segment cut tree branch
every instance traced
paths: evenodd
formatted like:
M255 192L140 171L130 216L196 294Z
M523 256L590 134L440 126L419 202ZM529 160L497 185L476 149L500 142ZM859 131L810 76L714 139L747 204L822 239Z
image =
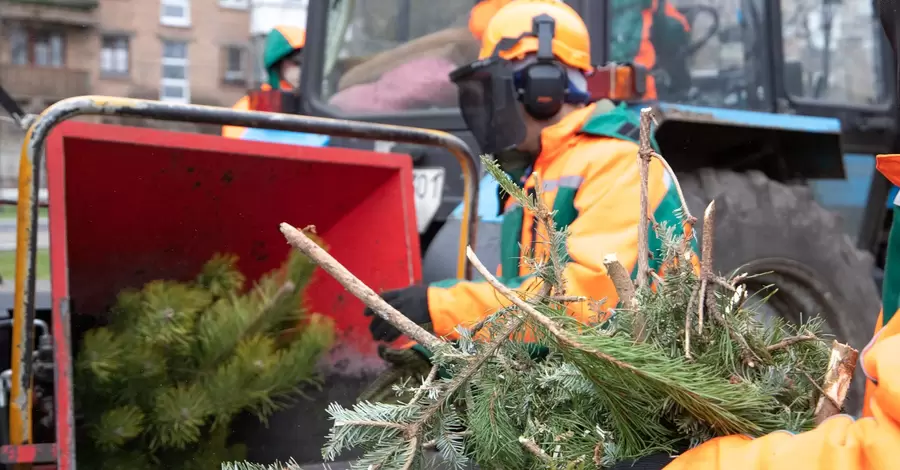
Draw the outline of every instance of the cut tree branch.
M328 253L300 230L287 223L281 223L280 229L290 245L301 251L336 280L349 292L358 298L378 315L385 320L389 322L405 335L433 351L443 347L446 343L410 320L385 301L376 293L351 273Z
M630 276L624 266L619 262L615 253L611 253L604 257L603 263L607 270L608 275L612 281L619 298L619 303L626 309L633 311L633 322L632 326L635 338L637 342L642 342L646 339L647 327L647 321L645 315L637 309L635 294L635 285L631 280Z
M540 460L544 464L548 464L548 465L552 463L552 458L548 455L531 439L525 438L524 436L520 436L518 439L521 445L530 453Z
M788 348L796 344L801 342L817 340L818 337L814 335L801 335L787 338L779 342L767 347L768 352L773 352L779 350Z
M698 303L698 332L702 334L704 319L704 309L707 303L707 296L713 293L708 291L708 285L711 279L715 276L713 272L713 249L715 217L715 200L712 200L705 210L704 215L703 236L701 252L702 259L701 260L700 285Z
M629 274L623 265L619 262L615 253L609 253L604 258L603 263L619 297L619 303L626 308L634 308L635 294L635 286L632 282Z
M544 328L560 342L568 347L581 350L623 369L631 371L642 376L647 376L644 372L633 366L598 350L586 347L572 338L551 319L537 311L534 307L530 305L509 288L499 281L484 265L475 254L471 247L467 247L467 257L472 262L473 266L484 278L494 288L516 306Z
M640 115L640 142L638 155L639 161L639 169L641 182L640 189L640 216L638 228L638 271L636 281L637 289L643 288L647 283L647 273L649 269L649 174L649 166L653 153L650 139L652 119L651 108L643 108Z
M834 341L824 381L823 388L824 393L817 404L815 414L815 421L817 425L833 415L840 413L843 403L846 398L855 369L858 358L858 351L848 345Z

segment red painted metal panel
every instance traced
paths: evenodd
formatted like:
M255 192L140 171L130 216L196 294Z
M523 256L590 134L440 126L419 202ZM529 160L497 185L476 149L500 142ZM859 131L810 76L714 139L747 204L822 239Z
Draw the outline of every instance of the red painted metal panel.
M239 254L241 269L251 280L281 264L289 248L277 227L282 220L298 227L314 224L333 256L377 291L403 287L421 278L419 243L416 229L411 164L409 156L344 149L305 147L236 140L219 137L139 128L67 122L51 133L47 154L50 207L52 288L54 303L54 327L59 355L67 355L71 349L68 333L62 329L68 314L65 300L70 299L73 316L103 316L120 290L160 278L186 280L194 277L202 264L218 251ZM340 330L337 349L331 357L332 373L355 375L383 367L367 329L368 319L362 316L363 305L326 274L319 271L308 291L308 308L334 317ZM69 425L58 430L61 469L74 444ZM60 385L71 381L71 374L60 374ZM56 411L71 413L70 401ZM81 331L72 331L75 344Z
M53 201L48 210L49 235L51 262L51 293L52 305L51 324L53 343L53 354L55 366L54 375L56 459L59 470L70 470L75 468L75 440L73 398L74 388L72 366L71 322L68 298L69 294L69 285L67 275L65 184L63 158L52 158L47 162L48 202ZM53 134L47 144L47 155L63 155L62 138Z

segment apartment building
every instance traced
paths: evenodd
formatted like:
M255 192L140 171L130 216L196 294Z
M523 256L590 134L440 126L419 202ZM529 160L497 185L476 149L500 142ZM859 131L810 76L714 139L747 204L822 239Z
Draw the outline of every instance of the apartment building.
M250 0L0 0L0 83L28 112L36 112L61 99L77 95L96 94L161 100L175 102L230 106L244 95L253 69L250 57ZM16 173L17 155L22 135L8 123L0 120L0 186L9 186Z
M19 100L33 107L41 107L65 97L88 93L159 99L166 101L229 105L241 97L246 89L246 75L250 68L248 51L250 18L248 0L0 0L0 83Z

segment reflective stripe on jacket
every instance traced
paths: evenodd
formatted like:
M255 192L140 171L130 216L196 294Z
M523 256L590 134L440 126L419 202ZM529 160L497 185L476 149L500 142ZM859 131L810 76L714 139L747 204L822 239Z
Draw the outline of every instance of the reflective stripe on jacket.
M605 255L614 253L626 269L636 275L638 226L640 222L640 179L637 153L638 121L635 113L621 106L609 112L596 112L595 104L569 115L556 125L546 128L542 134L542 152L536 160L533 172L524 183L525 190L533 191L538 173L543 183L543 202L555 212L554 219L557 228L570 230L565 254L567 261L564 273L568 295L581 296L596 300L605 299L604 308L615 307L618 301L616 292L603 264ZM428 291L428 300L434 333L454 339L458 338L455 328L459 325L468 327L508 304L484 281L449 280L432 284ZM545 230L536 226L533 213L512 200L505 203L502 226L500 279L512 288L521 291L533 291L538 283L525 263L520 263L523 248L540 257L547 253L548 245ZM677 213L681 206L673 181L659 162L653 159L649 171L649 207L656 222L681 229L682 225ZM593 323L597 315L584 303L570 303L570 314L584 323ZM651 228L649 241L654 254L662 245ZM651 268L659 268L660 253L651 264Z

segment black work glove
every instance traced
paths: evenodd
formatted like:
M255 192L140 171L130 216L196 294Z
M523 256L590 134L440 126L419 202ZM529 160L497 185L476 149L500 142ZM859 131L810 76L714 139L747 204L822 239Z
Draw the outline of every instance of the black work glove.
M406 317L415 323L420 325L432 323L428 309L427 286L416 285L401 289L389 291L382 294L382 298ZM377 341L391 342L397 339L401 334L395 327L376 314L369 308L364 309L364 315L373 317L369 328L373 338Z
M662 470L676 458L664 452L653 454L633 460L622 461L614 465L610 470Z

